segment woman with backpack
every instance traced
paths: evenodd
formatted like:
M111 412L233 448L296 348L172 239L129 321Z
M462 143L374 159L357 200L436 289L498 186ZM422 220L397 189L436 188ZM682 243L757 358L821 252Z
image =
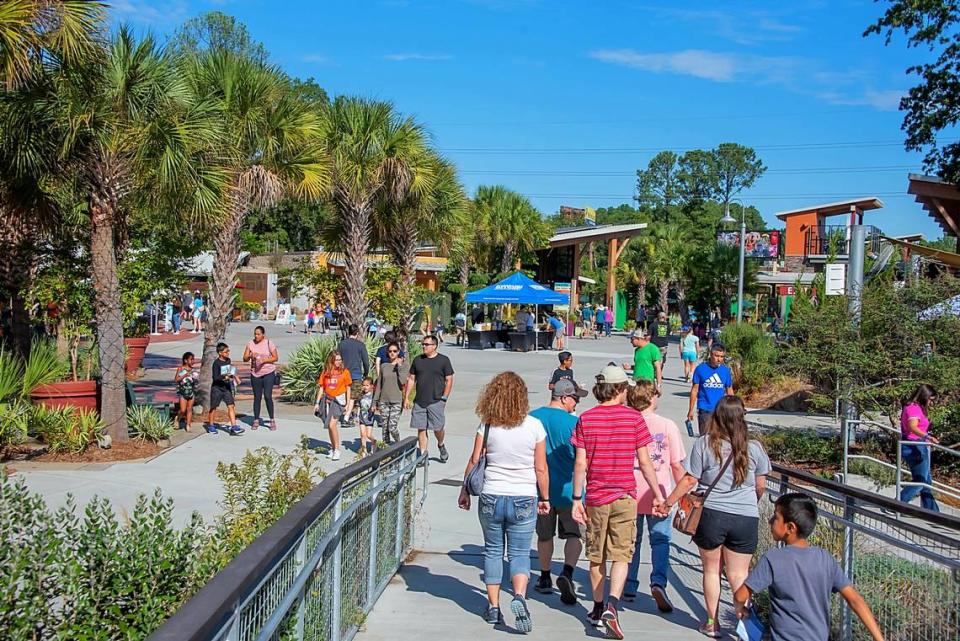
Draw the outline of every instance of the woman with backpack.
M254 331L254 338L246 344L243 356L243 362L250 362L251 368L251 382L254 396L253 405L254 416L252 426L253 431L260 427L261 402L265 401L268 414L270 418L269 429L275 431L277 426L274 414L273 388L277 381L276 364L279 359L277 348L270 340L266 339L264 327L258 325Z

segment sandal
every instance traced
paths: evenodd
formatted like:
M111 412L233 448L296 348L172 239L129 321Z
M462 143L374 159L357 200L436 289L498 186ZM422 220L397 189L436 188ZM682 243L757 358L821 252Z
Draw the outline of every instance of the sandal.
M256 430L260 427L260 423L259 419L254 419L251 428L252 430Z

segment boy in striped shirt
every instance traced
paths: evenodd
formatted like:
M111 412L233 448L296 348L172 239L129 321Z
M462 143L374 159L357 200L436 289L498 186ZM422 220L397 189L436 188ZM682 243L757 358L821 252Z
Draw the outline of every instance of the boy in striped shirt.
M624 405L627 389L632 382L621 367L609 364L597 375L593 393L600 404L582 414L571 439L576 451L573 485L573 518L587 527L586 553L589 563L594 606L588 617L596 625L603 624L610 638L623 639L623 633L618 621L618 609L633 554L636 535L637 483L634 474L634 461L638 461L641 473L654 494L653 504L655 509L664 501L646 445L652 440L641 413ZM604 609L606 563L611 560L609 597ZM582 502L585 479L586 483L586 507Z

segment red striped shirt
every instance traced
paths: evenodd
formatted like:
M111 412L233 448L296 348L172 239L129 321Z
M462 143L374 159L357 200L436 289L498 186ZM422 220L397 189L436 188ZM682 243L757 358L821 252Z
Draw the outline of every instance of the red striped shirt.
M571 444L586 451L587 463L586 505L596 506L609 504L625 495L637 498L637 485L634 473L634 463L637 449L646 446L652 439L641 413L624 405L597 406L584 412L580 417L571 439Z

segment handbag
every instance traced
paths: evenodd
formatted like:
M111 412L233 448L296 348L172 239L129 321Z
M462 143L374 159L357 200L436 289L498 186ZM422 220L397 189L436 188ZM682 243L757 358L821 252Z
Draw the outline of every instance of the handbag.
M485 479L487 441L489 433L489 424L485 424L483 441L480 456L476 464L464 478L463 485L468 495L475 496L481 495Z
M691 535L695 534L701 518L705 501L727 469L733 457L733 452L730 453L714 480L704 492L694 490L683 496L678 503L678 509L673 519L673 527L680 532Z

